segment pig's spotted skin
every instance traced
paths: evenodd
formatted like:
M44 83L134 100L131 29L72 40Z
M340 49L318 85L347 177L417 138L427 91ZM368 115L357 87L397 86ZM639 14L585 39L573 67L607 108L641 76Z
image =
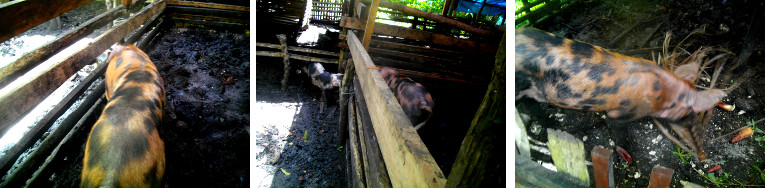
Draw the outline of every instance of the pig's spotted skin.
M608 111L608 116L616 119L633 120L647 116L676 120L687 115L692 111L699 112L710 108L726 94L720 90L696 91L689 81L681 79L657 66L652 61L622 55L585 43L562 38L533 28L516 29L516 79L518 83L517 99L526 96L564 108L595 111ZM693 70L699 64L687 64L676 69ZM689 77L695 79L696 74Z
M400 105L412 124L414 125L416 130L418 130L426 124L426 122L433 116L434 101L432 97L425 87L409 78L400 76L398 74L395 70L387 67L381 67L379 70L381 75L386 82L396 98Z
M108 101L102 113L90 132L86 146L83 164L81 187L139 187L158 186L162 185L165 165L164 142L160 139L157 128L162 118L162 112L165 102L165 96L163 82L154 64L149 60L148 56L133 45L123 46L114 46L114 50L108 59L109 63L105 77L106 87L105 94Z

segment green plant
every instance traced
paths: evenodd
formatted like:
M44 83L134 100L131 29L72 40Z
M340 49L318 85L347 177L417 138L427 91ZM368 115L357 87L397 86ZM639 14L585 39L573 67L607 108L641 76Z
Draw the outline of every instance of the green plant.
M692 156L690 153L688 153L680 148L679 146L675 145L676 150L670 152L675 155L676 155L680 158L681 162L687 164L691 164L689 160L686 160L686 158L688 158Z

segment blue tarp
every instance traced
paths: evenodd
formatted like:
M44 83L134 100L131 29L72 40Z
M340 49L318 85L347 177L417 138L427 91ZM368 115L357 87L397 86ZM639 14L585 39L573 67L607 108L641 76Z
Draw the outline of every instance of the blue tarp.
M501 14L505 15L506 9L506 0L486 0L486 4L481 12L481 15L492 15ZM471 0L460 0L456 11L462 12L466 12L477 13L481 6L484 0L479 0L475 1Z

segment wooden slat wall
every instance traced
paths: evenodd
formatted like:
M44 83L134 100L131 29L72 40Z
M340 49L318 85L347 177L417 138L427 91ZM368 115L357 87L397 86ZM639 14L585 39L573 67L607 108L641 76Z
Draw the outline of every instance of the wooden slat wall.
M68 0L64 1L48 0L25 0L21 1L14 1L0 5L0 27L0 42L3 42L32 28L71 10L72 10L92 1L94 0Z
M378 140L381 144L380 149L393 187L443 187L446 182L445 177L428 150L406 117L400 105L396 101L391 91L377 70L367 68L376 67L369 56L363 48L361 43L353 32L349 32L348 41L357 75L363 90L370 114L376 114L371 116L373 128Z

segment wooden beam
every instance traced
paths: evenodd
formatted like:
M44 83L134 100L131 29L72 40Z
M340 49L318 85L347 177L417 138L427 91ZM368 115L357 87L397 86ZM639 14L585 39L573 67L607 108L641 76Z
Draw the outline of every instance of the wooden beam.
M151 18L143 25L138 29L137 29L135 33L129 37L128 38L125 42L125 43L130 44L135 44L138 40L140 38L149 31L153 31L154 27L160 28L158 26L161 21L162 23L162 14L158 14ZM151 38L153 36L147 36L147 38Z
M378 22L374 28L374 34L399 37L427 42L440 45L451 46L468 50L475 50L494 54L497 48L496 44L483 43L449 36L441 34L395 26L379 23ZM359 30L363 30L366 22L356 18L348 17L343 17L340 22L340 26L342 27Z
M425 19L452 26L470 33L478 35L491 36L498 36L502 34L493 31L476 28L469 25L456 20L445 17L440 15L427 12L400 4L385 0L380 1L380 6L400 11L407 15L425 18ZM362 0L362 2L368 3L372 0Z
M332 52L314 49L308 48L289 46L288 45L288 50L302 52L319 54L333 56L339 56L339 53ZM256 43L256 47L263 47L281 50L282 46L278 44L261 43L257 42Z
M347 125L350 132L349 135L349 142L347 142L347 150L350 154L351 160L348 161L352 164L349 167L348 171L351 171L351 178L349 182L354 187L365 187L363 182L365 182L364 178L365 178L364 174L359 142L361 140L358 136L358 128L357 126L355 105L349 105L348 112L342 112L344 113L348 113L349 120Z
M231 18L214 16L200 15L191 14L171 13L167 13L166 16L168 17L175 18L179 18L195 20L211 21L216 22L225 22L232 23L245 24L249 24L249 20L247 19L243 19Z
M101 97L104 93L104 82L101 82L82 102L75 110L62 121L60 125L53 130L23 161L5 180L0 187L22 187L32 175L40 166L62 140L72 128L80 119L85 117L85 115ZM1 171L6 171L15 162L17 157L29 147L38 139L22 139L27 143L18 143L4 155L0 159L3 167ZM65 98L67 104L71 105L79 96L96 78L101 77L106 68L99 68L99 70L94 72ZM49 128L58 117L44 118L45 123L37 123L39 124L48 125L41 128L36 127L31 131L24 136L36 134L35 132L40 135ZM70 107L63 108L54 108L55 112L49 112L49 114L55 113L59 116ZM22 148L17 146L26 145L27 147ZM106 63L101 65L105 67ZM72 99L70 96L76 96ZM15 148L21 148L20 150Z
M209 8L192 7L182 6L168 6L164 12L170 13L185 14L195 15L210 16L226 18L234 18L243 20L248 19L249 12L219 9Z
M506 135L505 136L506 124L505 110L506 104L506 83L505 79L506 75L505 40L500 41L500 48L496 56L495 66L491 77L491 81L485 94L483 100L474 117L463 141L447 182L446 187L497 187L505 185L506 178L505 169L506 165L504 152Z
M435 48L426 47L400 43L391 42L378 40L372 40L370 46L377 48L383 48L392 50L412 53L421 54L425 54L433 56L437 56L445 58L457 58L469 56L469 54L457 51L453 51Z
M99 55L112 45L123 38L151 17L157 14L163 10L165 5L165 0L159 0L144 8L125 21L99 36L85 48L59 62L52 62L42 64L0 90L0 133L4 134L9 127L14 124L35 105L59 86L73 74L80 69L87 63L91 62Z
M364 157L365 163L365 168L370 170L365 170L366 178L367 187L391 187L390 180L380 150L379 144L375 136L369 112L367 107L367 103L363 96L364 96L363 92L357 78L354 76L354 86L355 96L358 111L356 120L357 119L359 127L359 134L364 143L362 149L366 153Z
M65 1L43 0L21 0L0 4L0 27L0 42L3 42L28 30L60 15L92 1L94 0L69 0Z
M124 6L118 6L103 13L87 21L76 28L70 30L63 34L55 40L51 41L44 45L30 52L26 53L18 59L7 65L0 68L0 88L5 86L26 72L62 50L66 47L78 41L84 37L92 33L95 29L100 28L107 24L112 22L115 18L126 13Z
M334 64L338 64L338 60L335 59L319 58L307 56L294 54L288 54L288 57L292 59L296 59L305 61L310 62L317 62ZM265 51L256 51L256 55L260 56L277 57L284 57L283 52Z
M364 35L362 39L363 45L364 48L368 50L372 34L374 30L375 24L374 20L375 20L377 14L378 8L378 6L381 0L372 0L367 18L364 28Z
M229 10L250 12L250 8L248 7L232 5L223 4L211 3L204 2L188 1L178 1L172 0L167 2L167 6L168 5L187 6L192 7L208 8L215 9Z
M368 104L369 114L376 114L371 117L374 131L380 143L386 143L380 145L381 152L393 187L443 187L446 181L442 172L407 118L401 107L396 101L390 89L383 79L378 71L367 69L376 67L362 45L360 41L353 32L348 32L348 41L357 74Z
M590 184L588 168L585 164L584 146L581 140L568 133L548 128L547 130L548 136L548 147L554 163L559 173L566 173L579 179L586 184Z
M68 132L64 138L60 141L50 154L34 173L30 179L26 181L26 187L43 187L45 186L38 185L41 179L47 180L50 176L50 168L47 168L50 163L54 161L59 151L71 151L71 148L75 148L80 149L83 144L82 142L78 143L71 143L70 140L77 135L87 136L87 133L98 118L98 114L102 112L104 105L103 103L106 103L105 94L100 94L97 101L92 106L91 104L89 109L76 123Z

